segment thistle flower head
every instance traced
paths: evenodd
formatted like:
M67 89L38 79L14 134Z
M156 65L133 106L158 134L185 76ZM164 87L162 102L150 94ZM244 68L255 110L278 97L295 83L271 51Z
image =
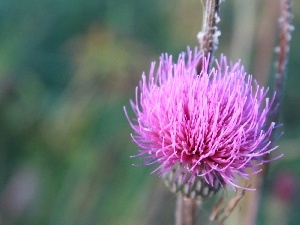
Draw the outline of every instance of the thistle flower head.
M131 101L131 105L136 117L132 121L125 112L133 130L132 139L140 148L138 156L145 160L145 165L158 164L155 171L162 176L176 167L178 172L174 179L176 180L179 174L183 174L182 181L190 183L200 176L208 185L213 186L217 183L225 186L240 187L236 184L238 176L248 178L249 174L246 170L250 168L255 173L259 172L258 165L265 162L263 157L278 147L272 147L270 139L275 127L275 123L267 124L267 117L272 105L272 100L266 97L268 90L261 87L253 80L251 75L247 75L239 62L229 67L225 55L217 61L209 73L208 62L197 50L180 54L177 64L172 62L172 56L165 54L161 56L159 65L157 69L155 63L151 63L151 67L148 77L144 73L139 85L136 89L136 96L135 101ZM201 57L203 61L202 71L197 75L196 67Z

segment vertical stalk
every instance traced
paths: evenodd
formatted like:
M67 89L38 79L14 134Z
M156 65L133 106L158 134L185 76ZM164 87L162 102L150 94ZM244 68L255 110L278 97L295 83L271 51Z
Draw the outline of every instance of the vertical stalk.
M292 18L292 0L281 0L281 15L279 19L280 36L279 37L279 45L276 49L278 52L278 59L276 67L275 86L276 95L275 98L275 104L280 104L282 100L285 82L287 75L287 66L289 49L291 37L291 32L292 32L294 28L291 24ZM274 117L272 121L278 122L280 112L278 108L275 113Z
M279 33L279 46L275 48L278 55L276 66L275 82L274 86L274 90L276 93L274 100L274 111L268 115L268 120L277 124L279 119L280 111L280 104L282 100L283 96L285 82L287 75L287 67L289 48L291 37L291 31L293 30L293 26L291 25L292 15L292 0L281 0L280 3ZM246 221L244 221L246 225L252 225L256 224L259 207L261 204L261 195L264 188L264 184L265 178L268 168L268 164L263 164L261 173L257 174L256 179L256 194L252 200L248 210L248 216ZM276 140L276 136L272 136L272 142L274 143ZM268 161L269 156L264 159Z
M279 46L274 49L278 54L276 65L276 70L275 79L274 90L276 94L274 100L274 110L268 115L268 119L270 122L274 122L278 125L280 113L280 105L282 101L283 97L285 83L287 75L287 66L289 49L291 37L291 33L294 28L291 24L292 18L292 0L280 0L280 7L279 30ZM268 163L264 166L262 175L265 175L267 168ZM271 140L274 143L276 140L276 133ZM266 155L266 160L269 160L269 155Z
M217 48L218 42L218 38L220 34L216 25L219 21L219 5L221 0L206 0L202 29L198 34L197 37L199 41L200 50L205 58L209 57L209 64L210 66L212 61L214 52ZM201 202L198 200L191 198L185 198L180 192L177 196L177 200L175 218L175 225L196 225L197 210ZM196 68L199 74L202 69L202 63L203 61L201 57Z
M206 0L205 10L204 15L202 29L197 35L199 42L200 47L200 51L202 52L204 57L209 57L209 64L210 66L212 61L214 52L217 48L218 44L218 38L221 34L217 27L217 24L220 20L219 16L219 12L220 0ZM197 68L197 72L199 73L202 69L202 59L200 59Z
M197 213L197 209L200 203L201 202L194 199L189 198L185 198L180 192L177 196L176 214L175 215L176 221L175 225L192 225L196 224Z
M274 4L274 0L264 0L262 5L256 1L259 8L261 8L261 12L258 19L257 28L257 32L255 32L255 37L253 49L253 63L252 69L254 78L257 80L259 85L266 85L268 80L268 75L270 74L270 70L272 63L273 53L273 49L276 42L275 38L278 32L276 20L278 19L279 9L278 4Z

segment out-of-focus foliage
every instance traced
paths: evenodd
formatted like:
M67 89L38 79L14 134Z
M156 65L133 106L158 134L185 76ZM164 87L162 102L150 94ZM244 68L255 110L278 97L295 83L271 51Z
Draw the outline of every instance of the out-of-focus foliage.
M173 224L173 213L175 197L166 190L156 176L150 175L151 168L140 167L136 168L130 164L139 162L128 157L136 153L137 147L131 142L130 135L131 131L123 112L123 106L129 107L129 98L134 97L134 91L142 72L149 70L150 62L157 59L162 51L174 54L174 60L179 52L186 50L186 45L197 46L196 34L201 28L202 12L200 1L194 0L181 1L109 0L75 0L71 1L57 0L2 0L0 5L0 224L47 224L52 225L85 224ZM294 22L296 29L293 34L287 84L282 113L282 120L285 124L284 129L286 134L280 142L280 150L286 156L271 165L268 181L270 189L265 195L265 207L262 207L261 220L266 224L276 224L267 221L274 221L278 224L298 224L300 220L298 212L300 199L299 189L300 161L300 120L299 79L300 32L297 28L300 24L299 2L294 2ZM234 31L235 13L243 7L233 1L226 1L222 4L220 29L222 33L218 54L222 52L228 55L235 44L231 42ZM256 54L252 52L243 52L242 61L251 68ZM254 31L259 22L253 14L248 22L254 20ZM204 214L208 217L209 212L203 208ZM252 33L252 42L258 34ZM279 215L283 222L276 220Z

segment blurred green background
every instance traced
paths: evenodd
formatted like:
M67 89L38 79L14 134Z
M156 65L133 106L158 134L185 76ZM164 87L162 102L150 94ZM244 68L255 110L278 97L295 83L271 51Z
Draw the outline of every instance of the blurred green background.
M202 8L200 0L126 0L87 0L83 1L45 0L1 0L0 6L0 224L40 225L97 224L127 225L142 224L173 224L174 196L168 192L158 177L149 173L154 167L132 167L140 160L128 158L138 150L130 138L131 131L123 112L123 106L129 107L129 99L134 97L134 88L138 83L142 71L148 71L152 60L157 60L162 52L174 53L174 58L188 46L197 46L196 35L201 28ZM271 164L263 204L260 211L260 224L300 224L300 153L300 66L299 62L300 48L300 1L294 1L294 24L296 28L293 33L285 94L281 117L285 134L279 143L280 147L274 154L285 153L284 157ZM277 13L278 1L268 0L228 0L221 4L221 16L220 29L222 34L217 55L223 52L233 60L241 59L249 72L253 74L260 83L265 84L273 71L273 48L277 40ZM242 213L238 208L232 224L241 224ZM210 212L204 205L202 209L204 216L208 218Z

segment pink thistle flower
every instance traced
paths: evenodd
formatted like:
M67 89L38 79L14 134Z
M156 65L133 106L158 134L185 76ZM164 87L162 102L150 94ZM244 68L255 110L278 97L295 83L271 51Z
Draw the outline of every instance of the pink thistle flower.
M155 163L159 165L154 172L163 175L170 171L175 167L179 167L176 179L180 173L183 174L182 181L191 183L198 177L202 177L207 184L214 186L216 182L224 187L230 184L233 188L240 187L236 184L238 176L248 178L249 174L245 171L250 168L255 173L259 172L258 165L265 163L263 157L274 150L279 146L272 146L270 139L275 127L275 123L267 124L267 118L272 106L272 100L266 97L268 90L261 87L253 80L251 75L247 75L239 62L229 67L225 56L221 56L220 60L216 60L215 65L208 74L208 59L203 57L203 67L201 73L197 74L196 67L202 55L197 50L193 52L188 49L186 61L186 52L180 55L177 63L172 63L172 57L166 54L161 56L159 67L155 70L155 62L152 63L148 78L143 72L140 84L136 89L136 99L130 103L137 119L130 120L125 108L125 113L134 132L131 136L133 140L140 148L138 156L144 158L146 166Z

